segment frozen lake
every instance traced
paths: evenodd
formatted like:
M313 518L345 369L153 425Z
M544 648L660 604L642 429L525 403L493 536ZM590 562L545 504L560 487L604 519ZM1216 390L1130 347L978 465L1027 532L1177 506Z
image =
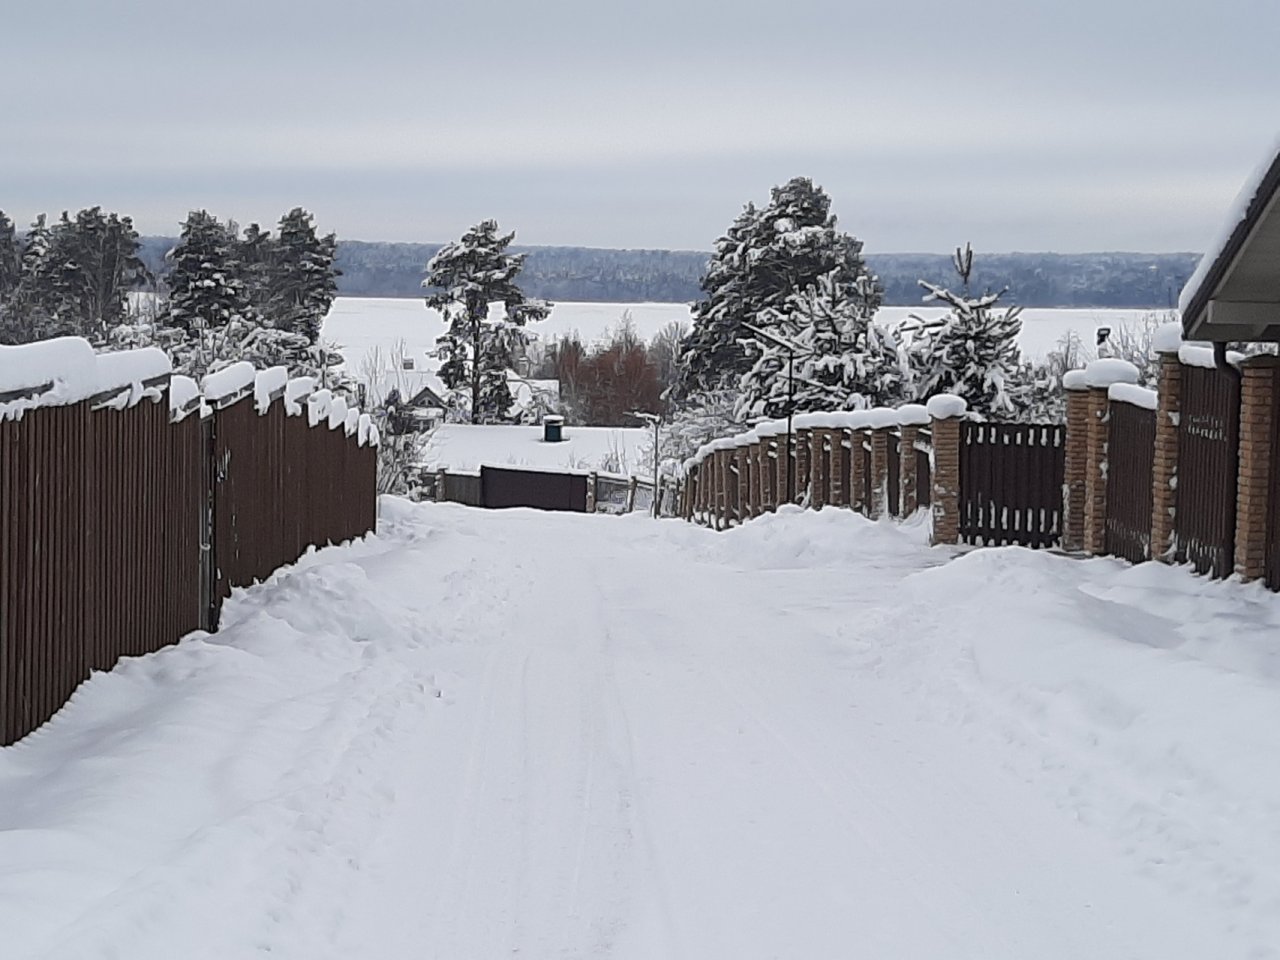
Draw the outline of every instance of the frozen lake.
M420 356L433 348L444 327L438 312L426 308L421 299L340 298L335 301L323 327L323 335L342 345L350 369L359 373L363 358L376 349L388 355L402 342L408 355ZM640 338L647 340L672 321L689 322L689 305L681 303L606 303L564 302L555 305L549 318L531 327L545 343L575 331L587 342L604 338L619 322L628 313ZM1066 331L1077 331L1088 345L1094 342L1094 331L1101 326L1116 328L1137 323L1158 311L1144 310L1028 308L1022 313L1023 327L1020 343L1026 357L1043 357ZM930 319L946 313L942 308L883 307L876 316L881 325L892 326L914 314Z

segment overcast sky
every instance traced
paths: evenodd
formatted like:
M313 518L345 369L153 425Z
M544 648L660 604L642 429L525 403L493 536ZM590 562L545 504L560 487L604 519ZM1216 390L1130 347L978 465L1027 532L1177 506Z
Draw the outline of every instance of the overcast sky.
M240 220L272 222L294 204L313 210L321 227L349 239L445 240L486 216L517 230L520 243L708 249L747 200L766 201L770 185L808 175L829 191L842 224L875 251L944 251L968 239L979 250L1200 250L1208 243L1239 186L1280 134L1280 72L1274 64L1280 14L1277 0L1075 0L1052 4L1029 0L730 0L484 2L415 0L218 1L11 0L0 28L9 91L0 101L0 205L14 220L96 204L131 215L143 233L173 233L190 208Z

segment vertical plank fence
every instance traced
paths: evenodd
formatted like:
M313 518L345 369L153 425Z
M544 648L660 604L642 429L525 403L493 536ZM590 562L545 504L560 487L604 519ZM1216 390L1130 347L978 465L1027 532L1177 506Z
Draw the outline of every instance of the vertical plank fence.
M1238 378L1230 373L1207 367L1185 366L1182 372L1182 402L1178 432L1178 470L1177 503L1174 523L1175 557L1179 562L1190 562L1197 572L1221 578L1233 572L1240 394Z
M1133 404L1113 400L1109 405L1105 547L1107 553L1137 563L1150 559L1153 502L1152 479L1155 452L1156 412Z

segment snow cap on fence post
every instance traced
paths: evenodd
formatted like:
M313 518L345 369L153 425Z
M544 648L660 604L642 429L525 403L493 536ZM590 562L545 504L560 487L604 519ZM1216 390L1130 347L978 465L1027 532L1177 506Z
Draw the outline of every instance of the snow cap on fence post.
M1140 373L1135 365L1125 360L1117 358L1100 358L1089 363L1084 370L1086 386L1090 388L1106 388L1117 383L1137 384L1140 379Z
M1183 343L1183 332L1181 323L1176 321L1162 324L1152 333L1152 348L1155 353L1160 354L1177 353Z
M255 408L259 415L265 415L274 401L284 396L289 380L287 367L282 366L274 366L256 373L254 384Z
M20 418L25 409L41 405L61 405L79 402L93 395L98 383L96 358L88 341L77 337L63 337L50 340L16 346L0 345L0 419Z
M314 392L307 397L308 413L308 419L310 427L316 427L323 421L327 423L332 402L332 392L326 388Z
M202 393L211 404L219 406L233 401L252 387L257 373L249 361L239 361L217 372L208 374L201 381Z
M1089 386L1084 368L1069 370L1063 375L1062 384L1064 390L1072 392L1088 391Z
M967 410L967 402L961 397L952 394L942 393L929 398L926 403L926 409L930 417L935 420L944 420L964 416Z

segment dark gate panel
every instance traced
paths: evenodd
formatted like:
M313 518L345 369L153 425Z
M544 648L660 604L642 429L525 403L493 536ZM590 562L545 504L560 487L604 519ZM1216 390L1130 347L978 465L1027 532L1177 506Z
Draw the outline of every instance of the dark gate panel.
M1110 403L1107 456L1107 510L1105 536L1106 553L1137 563L1150 559L1152 515L1152 483L1156 426L1156 411L1121 402Z
M960 466L960 533L963 541L971 544L998 545L1017 544L1036 548L1056 545L1061 536L1064 426L1057 424L963 423L961 433Z
M1184 366L1182 370L1182 391L1179 432L1177 503L1174 526L1176 560L1193 564L1197 572L1219 578L1229 576L1234 570L1234 537L1237 484L1240 392L1238 378L1213 368Z
M916 454L917 502L919 507L931 507L932 479L932 474L930 450L932 445L932 438L931 431L923 427L918 434Z
M588 478L584 475L565 474L482 466L480 480L483 505L489 508L528 507L556 511L586 512Z

